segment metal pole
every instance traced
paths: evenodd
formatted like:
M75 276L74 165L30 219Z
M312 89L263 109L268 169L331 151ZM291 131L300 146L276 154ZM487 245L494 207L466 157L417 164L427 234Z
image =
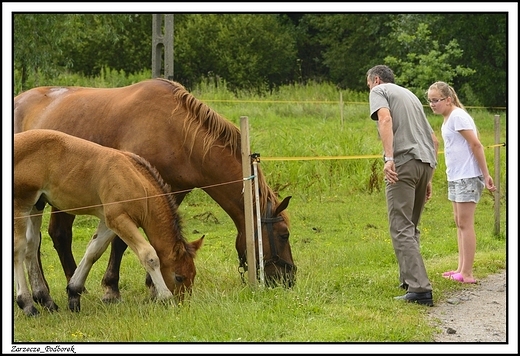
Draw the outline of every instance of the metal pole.
M262 232L261 219L261 214L259 197L258 174L258 163L260 159L260 155L258 153L252 154L254 176L255 198L256 205L257 227L257 235L258 255L259 275L260 281L260 285L264 287L265 281L264 273L263 250Z

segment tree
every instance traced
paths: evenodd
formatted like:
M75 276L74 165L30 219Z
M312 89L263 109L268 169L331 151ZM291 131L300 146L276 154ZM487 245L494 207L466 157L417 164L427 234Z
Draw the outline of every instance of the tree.
M366 72L372 64L378 64L382 62L385 54L381 49L380 39L388 35L391 29L387 26L389 15L385 14L372 14L351 13L347 14L310 14L303 17L299 26L305 29L308 36L307 41L316 50L310 58L304 58L303 62L321 63L327 70L323 71L320 65L316 65L318 72L323 75L322 80L332 81L340 87L359 91L366 90Z
M339 88L366 92L366 71L373 65L385 63L392 66L402 84L409 86L416 92L424 92L432 81L445 80L455 87L462 101L469 105L503 106L507 104L507 13L356 13L308 14L302 13L258 14L205 14L175 14L174 39L174 57L175 79L190 88L204 78L212 78L225 83L233 90L247 89L261 92L286 83L304 83L309 80L333 83ZM13 15L15 84L18 90L41 84L39 78L67 72L94 77L107 68L131 75L151 68L152 14L38 14L18 13Z
M196 83L203 77L223 78L231 90L242 89L252 89L261 91L266 88L270 89L280 84L290 82L294 77L296 62L296 46L291 26L286 25L274 14L199 14L195 15L178 15L185 17L182 21L183 26L175 26L175 56L176 79L188 85Z
M476 70L475 74L470 77L462 77L454 78L454 86L463 101L469 100L480 103L485 106L507 106L508 56L508 14L504 12L488 13L436 14L429 22L431 30L441 42L456 38L464 54L456 64L463 64Z
M66 71L87 76L98 75L104 67L114 68L128 73L141 71L151 66L151 29L152 15L126 14L15 14L13 23L14 35L14 68L20 73L22 88L25 87L29 74L36 76L40 73L47 76L53 76ZM37 81L29 86L40 85Z
M347 13L345 14L309 14L293 19L298 24L299 44L298 48L303 70L308 78L315 77L335 83L341 88L349 88L357 91L366 90L366 70L376 64L392 64L400 80L404 80L418 92L424 92L431 83L437 80L446 80L455 86L462 100L469 100L470 105L501 105L506 103L507 63L507 13L413 13L407 14Z
M67 15L51 14L53 15L29 14L14 14L13 19L14 59L13 66L20 74L22 90L26 86L29 76L37 79L39 73L50 76L56 75L70 63L62 60L62 44L68 28ZM40 84L36 81L32 86Z
M64 57L71 59L72 65L68 68L73 72L81 73L88 76L98 75L103 68L107 67L128 73L135 73L151 67L152 35L152 14L73 14L71 18L71 26L75 35L68 38L63 49Z
M432 83L438 80L453 84L454 78L470 76L475 73L475 70L461 65L457 65L455 60L463 56L463 52L455 39L451 40L447 45L441 46L438 41L431 38L431 32L428 28L428 24L419 23L413 33L394 33L400 49L404 52L400 57L388 56L385 59L385 63L393 69L396 75L396 83L405 86L413 92L425 102L425 92Z

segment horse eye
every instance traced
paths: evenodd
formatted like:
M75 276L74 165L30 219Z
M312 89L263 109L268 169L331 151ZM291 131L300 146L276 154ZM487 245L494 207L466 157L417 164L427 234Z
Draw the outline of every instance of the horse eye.
M290 235L289 233L285 234L280 235L280 238L284 240L288 240Z

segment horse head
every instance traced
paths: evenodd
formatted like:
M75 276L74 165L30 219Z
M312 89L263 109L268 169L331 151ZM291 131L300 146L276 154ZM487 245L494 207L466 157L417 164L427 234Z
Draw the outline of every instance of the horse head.
M267 200L261 216L262 245L263 253L263 265L266 285L273 287L280 284L286 287L292 287L295 282L297 268L293 261L289 240L290 235L288 218L285 212L291 198L290 195L278 203L273 200ZM246 249L244 247L239 255L240 264L239 269L243 277L244 272L248 270ZM256 258L257 264L256 269L258 275L259 272L259 251L256 249ZM259 239L255 231L255 240ZM245 238L242 241L245 247Z
M264 260L264 269L266 284L273 287L279 283L287 287L293 287L295 280L295 276L297 268L293 262L292 254L289 243L290 230L287 218L283 212L288 206L291 196L288 196L279 204L273 208L271 201L268 201L266 209L261 218L262 232L262 237L268 239L269 244L263 244Z
M182 303L185 297L191 295L192 288L196 274L196 270L194 260L196 253L202 245L204 236L192 242L181 241L185 243L175 245L171 254L167 259L161 259L161 273L168 289L172 292L178 303ZM156 289L149 274L146 275L146 284L150 290L152 296L156 296Z

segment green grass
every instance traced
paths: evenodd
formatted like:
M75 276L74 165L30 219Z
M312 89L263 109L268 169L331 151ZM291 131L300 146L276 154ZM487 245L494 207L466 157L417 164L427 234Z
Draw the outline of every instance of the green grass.
M235 231L231 221L214 203L197 203L205 198L201 191L195 191L181 207L186 236L190 241L206 233L206 241L196 260L198 273L192 297L181 308L151 303L144 282L144 272L133 253L127 251L123 261L120 286L123 299L121 304L105 305L99 300L102 295L100 283L106 265L107 253L96 263L87 281L88 294L82 297L82 310L78 315L68 311L65 290L65 279L49 238L44 234L42 257L52 293L61 309L57 314L43 313L39 318L28 318L14 305L14 334L16 342L186 342L414 342L431 341L435 328L429 325L426 316L427 308L393 301L392 297L403 293L397 287L397 266L387 229L384 195L380 193L369 195L348 195L341 198L332 198L320 203L292 199L290 207L292 221L291 244L299 275L294 289L252 289L241 282L234 244ZM441 277L441 272L455 266L457 255L454 224L450 222L450 204L440 200L428 203L422 226L422 251L433 286L435 303L439 303L452 292L463 287ZM493 236L488 204L485 198L477 210L478 247L475 262L475 277L481 278L506 267L505 239ZM86 246L89 233L83 236L75 230L74 250L78 260ZM82 230L94 230L96 219L78 216L76 225L84 226ZM206 213L213 214L214 220L200 219Z
M42 258L45 272L54 298L61 310L53 315L45 312L37 318L27 318L13 301L13 342L30 343L190 342L205 343L295 342L400 343L431 342L437 330L428 320L428 308L394 301L393 297L404 293L398 287L398 268L388 231L381 159L367 158L319 160L262 160L262 157L300 157L380 155L381 147L374 122L368 118L368 103L353 103L346 106L343 124L337 104L269 103L269 99L286 100L338 100L336 92L327 87L322 90L317 86L284 91L262 99L266 102L230 102L208 101L211 107L238 125L240 116L249 116L252 152L261 153L261 165L271 186L283 197L293 195L288 211L291 221L291 244L294 260L298 267L297 282L294 288L252 288L242 282L235 247L236 228L227 214L201 190L196 190L187 197L180 208L186 238L191 241L205 234L205 241L195 261L198 270L192 297L182 307L152 303L144 283L145 271L131 251L126 250L121 269L121 303L105 305L100 300L103 293L99 284L109 259L106 252L94 266L85 284L89 293L82 296L81 313L72 313L67 308L64 276L56 253L46 232L48 216L44 219ZM421 224L421 249L434 290L434 303L440 303L456 290L476 286L463 286L442 278L441 273L456 266L457 256L456 233L451 204L448 199L443 154L433 180L434 196L426 205ZM494 200L490 193L484 195L476 210L477 249L474 270L477 280L507 267L506 154L503 146L500 150L500 234L494 235ZM77 218L74 227L74 253L78 262L97 224L96 218L82 216ZM493 113L472 110L485 147L494 144ZM203 91L194 93L201 99L230 98L228 93L208 93ZM489 171L494 175L494 149L486 148ZM429 120L440 138L441 117L430 115ZM506 119L502 112L500 136L506 142ZM363 96L349 93L343 99L352 96L356 102Z

